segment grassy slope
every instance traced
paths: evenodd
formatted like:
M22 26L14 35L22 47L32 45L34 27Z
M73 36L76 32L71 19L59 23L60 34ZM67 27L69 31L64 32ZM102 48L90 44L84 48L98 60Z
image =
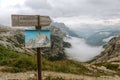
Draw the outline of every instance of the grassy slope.
M19 52L9 50L2 46L0 46L0 66L8 66L4 69L2 69L2 71L13 72L19 72L31 70L37 70L36 57L36 55L31 56L21 53L17 53ZM85 73L90 71L87 69L82 65L78 62L66 59L57 61L49 61L46 59L42 57L42 70L54 71L61 72L69 73L80 74L85 74Z

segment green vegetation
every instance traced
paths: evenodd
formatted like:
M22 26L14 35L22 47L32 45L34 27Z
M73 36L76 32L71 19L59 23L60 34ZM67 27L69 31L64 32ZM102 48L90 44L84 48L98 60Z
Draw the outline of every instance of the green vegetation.
M22 46L24 42L24 37L20 34L18 35L14 35L14 38L9 37L11 38L7 38L7 42L9 42L15 45L15 47L22 47Z
M81 74L87 74L85 73L90 71L85 67L82 65L80 65L82 64L76 61L69 60L65 59L65 60L56 61L50 62L52 61L46 61L44 58L42 64L43 64L43 68L41 69L45 70L54 71L68 73Z
M10 66L6 69L1 70L3 71L18 72L30 70L37 70L37 66L35 58L35 56L30 56L25 54L19 53L15 51L9 50L2 46L0 46L0 65L3 66Z
M87 63L91 63L97 59L97 56L92 59L88 61L85 62Z
M13 72L18 72L32 70L37 70L36 57L36 55L31 56L21 53L19 53L15 51L9 50L2 46L0 46L0 65L3 66L8 66L7 68L3 69L2 70L2 71ZM42 70L54 71L68 73L81 74L85 74L85 73L90 71L80 63L79 62L65 59L57 61L50 61L42 57Z
M45 53L44 56L45 58L51 61L62 60L66 58L66 55L64 51L63 43L63 39L58 36L52 35L51 38L51 43L52 41L51 45L52 43L51 48L44 50L46 49L43 49L43 53Z
M54 75L54 77L50 75L46 77L45 80L69 80L67 79L66 79L60 76L58 77L59 76L55 77ZM73 79L68 79L71 80L77 80L79 79L75 79L71 78Z
M20 35L15 35L16 40L20 43L18 44L23 44L24 43L24 39L23 35L19 34Z
M65 80L65 79L61 77L56 77L48 76L44 79L47 80Z
M63 42L63 47L68 48L72 47L70 46L72 45L68 42Z
M37 63L36 59L36 55L31 56L26 54L15 52L17 51L13 51L5 48L6 47L0 46L0 66L5 66L5 68L1 69L1 71L10 72L16 73L17 72L23 72L31 70L37 70L37 66L36 61ZM43 57L42 58L42 70L53 71L67 73L79 74L86 75L95 76L108 75L103 73L105 72L98 71L97 73L94 73L89 70L85 67L79 62L71 60L65 59L54 61L50 61ZM111 68L116 70L118 66L113 65L115 64L111 64L99 63L101 64L96 64L97 66L101 66L103 65L108 68L111 69ZM65 79L58 77L60 78L56 77L54 78L49 76L46 80L63 80Z
M54 61L66 59L66 56L64 52L61 52L59 51L55 54L50 53L48 54L44 54L43 56L47 59L51 61Z
M111 64L107 63L103 65L108 69L114 70L118 70L119 65L117 64Z
M108 62L104 62L102 63L98 63L94 65L100 66L104 66L108 69L114 70L117 71L119 67L119 65L117 64L113 64L109 62L107 63Z

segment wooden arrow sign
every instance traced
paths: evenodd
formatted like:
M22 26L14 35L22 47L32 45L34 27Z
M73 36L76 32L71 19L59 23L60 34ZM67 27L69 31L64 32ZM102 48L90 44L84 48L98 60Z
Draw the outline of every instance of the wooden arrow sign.
M49 16L45 16L31 15L12 15L12 26L37 26L41 25L42 26L49 26L51 22L51 20ZM40 20L39 21L39 25L38 24L38 16Z

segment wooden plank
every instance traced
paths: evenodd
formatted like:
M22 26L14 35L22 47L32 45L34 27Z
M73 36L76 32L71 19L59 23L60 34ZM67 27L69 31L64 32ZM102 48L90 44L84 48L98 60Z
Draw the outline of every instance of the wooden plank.
M38 16L40 18L39 23L41 26L46 26L50 25L51 21L50 17L49 16L45 16L31 15L12 15L12 26L38 26Z
M12 15L12 26L34 26L38 25L38 23L37 16L29 15Z
M51 21L50 17L48 16L40 16L40 25L42 26L46 26L50 25Z

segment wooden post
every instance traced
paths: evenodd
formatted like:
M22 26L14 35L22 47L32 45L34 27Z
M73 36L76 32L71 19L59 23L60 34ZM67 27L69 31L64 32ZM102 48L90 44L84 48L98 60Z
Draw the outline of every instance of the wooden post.
M41 63L41 53L40 48L37 48L37 61L38 73L38 80L42 80L42 69L41 66L42 68ZM39 15L38 17L38 26L36 26L37 31L38 30L41 30L40 19Z
M34 15L12 15L12 26L35 26L36 28L36 30L41 30L41 26L46 26L50 25L51 21L49 16L42 16L36 15L38 16ZM40 47L38 47L37 50L37 60L38 74L38 80L42 80L42 69L41 66L42 68L41 61L41 54Z

